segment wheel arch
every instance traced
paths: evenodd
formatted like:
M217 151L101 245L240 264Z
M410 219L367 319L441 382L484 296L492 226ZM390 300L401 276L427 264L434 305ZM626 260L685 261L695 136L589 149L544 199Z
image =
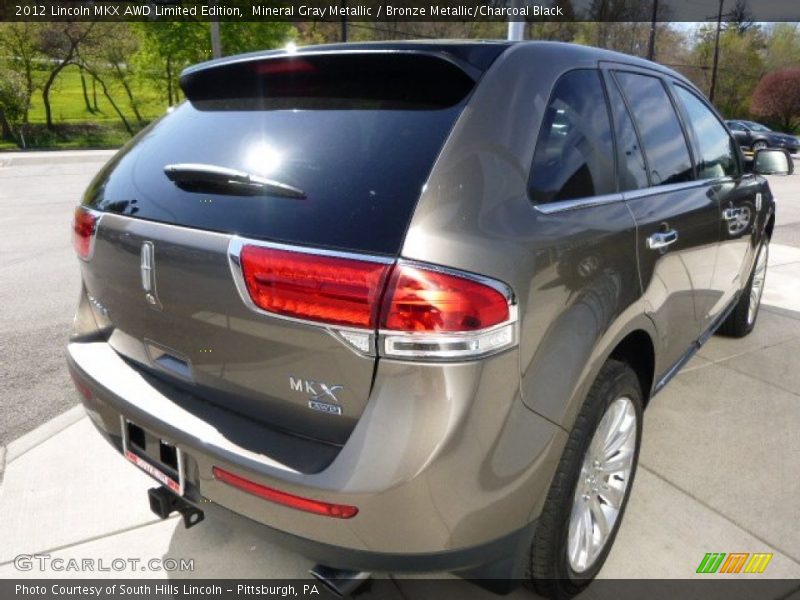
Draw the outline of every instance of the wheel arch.
M655 376L655 348L650 334L643 329L635 329L618 342L608 357L628 364L634 371L639 381L643 396L643 403L646 408L650 398Z
M775 223L775 214L773 210L769 217L766 225L764 230L768 241L771 241L774 229Z

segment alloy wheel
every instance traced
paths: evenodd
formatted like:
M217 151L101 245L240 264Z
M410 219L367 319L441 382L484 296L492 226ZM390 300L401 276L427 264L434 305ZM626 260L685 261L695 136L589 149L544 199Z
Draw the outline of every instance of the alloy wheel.
M633 402L628 396L622 396L610 404L598 425L585 455L575 492L569 525L567 554L570 567L577 574L583 573L593 565L612 535L628 490L634 463L637 433L637 417Z

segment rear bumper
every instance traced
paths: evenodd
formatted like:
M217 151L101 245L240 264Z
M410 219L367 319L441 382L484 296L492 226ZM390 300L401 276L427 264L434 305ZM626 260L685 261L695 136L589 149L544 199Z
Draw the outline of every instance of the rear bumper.
M503 408L491 388L510 369L516 369L516 356L509 354L483 366L476 381L461 382L471 397L463 414L451 406L444 421L435 414L423 418L413 401L398 396L398 385L409 394L402 372L417 380L421 374L410 365L382 365L388 381L377 380L370 405L350 439L330 464L318 473L301 473L270 457L250 450L162 393L104 342L72 342L68 347L68 363L72 373L92 390L84 404L94 424L119 450L121 446L121 415L181 448L185 456L186 498L212 517L243 521L251 531L256 523L263 535L318 562L340 568L389 571L463 571L491 565L508 578L529 542L566 437L563 431L524 407L517 397ZM215 465L251 480L296 495L359 507L359 513L352 519L332 519L273 504L217 481L211 473ZM429 446L425 441L440 422L445 423L439 443ZM426 391L426 402L436 404L435 381L433 390ZM407 410L397 411L400 401L407 402ZM458 364L444 369L459 370Z

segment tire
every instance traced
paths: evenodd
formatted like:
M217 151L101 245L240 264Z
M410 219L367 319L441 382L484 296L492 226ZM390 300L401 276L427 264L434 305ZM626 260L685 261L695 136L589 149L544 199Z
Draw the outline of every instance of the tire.
M767 270L769 246L766 240L760 247L749 279L734 309L720 326L716 333L729 337L740 338L746 336L754 329L759 311Z
M753 145L753 152L756 152L767 148L768 146L766 141L761 140L756 142Z
M599 572L611 548L623 517L632 486L638 462L642 428L642 393L636 373L626 363L609 359L601 369L588 394L569 437L548 494L530 550L529 559L528 584L538 594L555 599L569 598L582 591ZM622 452L615 457L629 456L630 466L623 485L617 473L592 480L592 464L589 451L594 448L591 456L603 455L597 451L602 445L593 445L594 438L606 415L624 415L619 423L627 423L626 443L621 445ZM603 514L608 510L613 516L614 504L618 504L618 511L608 529L608 533L592 558L572 553L574 548L581 547L578 524L582 522L579 517L594 514L589 508L593 503L586 498L592 498ZM602 489L603 485L613 481L617 490L615 503L607 503L599 497L611 493ZM602 530L591 520L592 537ZM600 488L600 496L587 492L592 485ZM623 412L617 412L621 406L625 406ZM635 424L629 422L635 416ZM587 559L581 564L581 556Z

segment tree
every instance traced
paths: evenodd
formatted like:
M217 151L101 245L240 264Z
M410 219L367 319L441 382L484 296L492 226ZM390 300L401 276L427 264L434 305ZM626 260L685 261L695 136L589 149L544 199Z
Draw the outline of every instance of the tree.
M140 102L134 93L132 81L134 69L131 58L139 49L140 41L128 23L98 23L95 38L92 43L84 45L79 54L81 73L85 71L93 75L93 81L100 83L101 88L108 97L108 86L99 80L108 80L120 84L127 95L129 104L139 124L143 126L144 120L140 112ZM111 104L120 115L122 122L128 126L115 103L111 99ZM88 95L85 89L87 109L93 112L89 104Z
M800 23L776 23L768 30L764 55L765 68L769 72L792 66L800 65Z
M760 27L755 21L747 0L737 0L732 9L726 14L727 20L725 26L726 30L731 29L736 30L739 34L743 34L754 28L757 29Z
M800 67L779 70L765 75L759 82L754 91L750 107L753 114L777 120L785 131L794 130L800 120Z
M50 98L50 94L53 83L64 68L73 64L78 64L79 49L91 34L95 24L91 23L50 22L43 25L39 32L39 48L44 56L48 59L49 71L42 90L42 96L45 110L47 129L54 129Z
M272 22L261 21L244 23L232 22L220 22L220 28L223 52L228 55L232 54L269 49L283 46L295 37L296 33L291 24L283 22Z
M169 106L176 104L179 98L177 83L177 78L181 70L190 64L209 59L211 55L208 23L196 21L160 21L134 24L140 40L139 50L136 54L134 60L138 67L139 75L157 83Z
M0 69L0 133L4 138L19 142L16 130L23 120L27 111L29 97L27 93L26 81L23 75L9 69Z
M759 28L751 28L742 33L734 26L723 31L720 36L718 72L714 102L721 112L728 118L745 118L748 114L751 94L764 72L764 64L760 51L764 46L763 34ZM695 68L685 72L698 87L706 91L710 88L714 46L715 26L706 26L697 31L697 42L689 56L689 62Z
M16 22L12 23L0 23L0 55L6 56L9 63L13 67L13 71L22 77L24 85L23 122L27 122L32 97L39 84L36 72L36 64L41 58L41 52L39 46L39 31L41 27L38 23L30 22Z

